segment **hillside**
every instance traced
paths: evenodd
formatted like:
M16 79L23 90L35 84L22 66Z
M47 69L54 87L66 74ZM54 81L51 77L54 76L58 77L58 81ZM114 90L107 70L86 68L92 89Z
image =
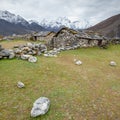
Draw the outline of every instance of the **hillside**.
M113 16L99 23L94 26L89 28L88 30L92 30L96 32L99 32L105 36L110 37L120 37L120 14Z
M0 19L0 34L3 35L11 35L15 33L18 34L23 34L28 32L23 25L17 24L15 24L8 22L5 20Z

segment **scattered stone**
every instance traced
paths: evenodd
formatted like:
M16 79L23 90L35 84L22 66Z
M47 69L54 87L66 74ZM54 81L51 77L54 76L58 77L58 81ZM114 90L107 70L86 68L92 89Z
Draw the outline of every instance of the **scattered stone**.
M44 97L41 97L35 101L33 105L33 107L31 111L31 117L37 117L37 116L46 114L48 112L50 105L50 100L48 98Z
M47 51L44 53L44 56L47 57L57 57L57 53L58 55L60 53L60 49L54 48L53 50Z
M19 81L17 84L18 88L22 88L25 87L24 83L23 83Z
M75 63L77 65L82 65L82 61L78 60L76 60Z
M117 65L116 62L112 61L110 63L111 66L116 66Z
M30 56L28 60L28 61L33 63L37 62L37 58L33 56Z

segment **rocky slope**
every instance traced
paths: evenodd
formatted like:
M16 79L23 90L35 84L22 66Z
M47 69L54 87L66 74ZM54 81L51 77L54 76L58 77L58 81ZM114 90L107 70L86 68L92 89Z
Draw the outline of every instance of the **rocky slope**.
M113 16L101 22L94 26L89 28L88 30L92 30L96 32L99 32L105 36L110 37L115 37L120 38L120 14Z

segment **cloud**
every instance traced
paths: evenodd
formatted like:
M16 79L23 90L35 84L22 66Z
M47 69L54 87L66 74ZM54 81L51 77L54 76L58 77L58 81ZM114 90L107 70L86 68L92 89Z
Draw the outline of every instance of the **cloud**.
M36 0L1 0L0 2L1 6L0 9L3 10L7 10L13 13L18 14L29 20L29 19L40 20L44 18L54 18L52 19L62 16L66 16L72 19L72 20L75 19L86 19L92 23L93 24L95 24L113 15L120 13L120 9L119 4L120 6L120 0L102 0L104 1L96 0L74 0L76 1L72 0L42 0L44 1Z

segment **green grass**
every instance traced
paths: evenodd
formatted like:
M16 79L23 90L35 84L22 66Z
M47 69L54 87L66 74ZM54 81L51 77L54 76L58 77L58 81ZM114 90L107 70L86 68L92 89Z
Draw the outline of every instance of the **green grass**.
M58 58L46 58L42 56L37 57L39 62L35 63L30 63L26 61L16 59L10 60L0 60L0 120L118 120L120 117L120 44L115 46L110 46L108 49L90 48L87 49L83 48L76 50L65 51L59 54ZM49 98L51 102L51 106L49 112L45 115L35 118L30 118L30 112L34 101L41 96L45 96ZM84 63L80 66L75 65L73 61L74 57L80 60ZM22 81L25 85L25 88L19 89L16 85L18 81ZM109 66L109 62L112 60L116 61L117 65L116 67ZM8 42L4 43L7 47Z

